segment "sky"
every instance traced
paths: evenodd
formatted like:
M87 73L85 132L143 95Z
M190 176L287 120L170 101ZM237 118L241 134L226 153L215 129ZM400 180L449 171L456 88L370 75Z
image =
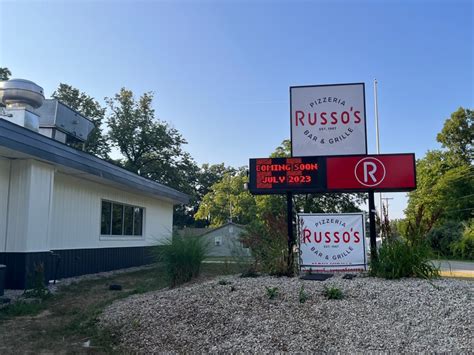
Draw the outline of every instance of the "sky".
M105 97L111 97L123 87L130 89L138 96L151 90L155 95L154 106L158 117L175 127L188 142L187 149L198 163L224 163L231 166L247 166L249 158L266 157L290 134L289 86L301 85L366 82L368 153L375 153L375 134L373 80L377 78L381 153L415 153L417 158L423 157L427 150L440 148L435 137L451 113L461 106L473 108L474 104L473 86L474 80L473 1L448 0L444 1L348 1L237 1L87 1L17 1L0 0L0 67L8 67L15 78L29 79L43 87L48 98L59 83L67 83L84 91L102 103ZM407 201L405 193L386 193L390 200L390 218L401 218Z

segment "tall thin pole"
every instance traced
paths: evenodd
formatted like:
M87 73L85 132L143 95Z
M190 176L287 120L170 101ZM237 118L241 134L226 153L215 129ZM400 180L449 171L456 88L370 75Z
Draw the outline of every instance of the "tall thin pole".
M374 104L375 118L376 140L376 153L380 155L380 146L379 127L378 103L377 84L378 84L377 79L374 79ZM382 193L379 193L379 211L380 221L381 223L383 218L382 207Z
M368 195L369 205L369 230L370 242L371 260L376 260L377 258L376 231L375 220L376 209L375 208L374 193L373 191L369 191Z

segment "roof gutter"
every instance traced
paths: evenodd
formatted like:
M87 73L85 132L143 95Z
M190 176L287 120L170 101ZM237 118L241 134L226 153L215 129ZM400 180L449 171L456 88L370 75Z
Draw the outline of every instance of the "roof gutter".
M185 204L189 203L189 195L183 193L174 189L140 176L90 154L73 148L37 133L0 118L0 146L1 146L27 154L39 159L81 171L122 185L158 198L161 197L170 200L175 204Z

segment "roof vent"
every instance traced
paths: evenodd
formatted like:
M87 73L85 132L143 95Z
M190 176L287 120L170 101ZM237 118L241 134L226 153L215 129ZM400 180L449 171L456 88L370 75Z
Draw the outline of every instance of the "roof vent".
M23 79L12 79L7 81L0 81L0 101L9 108L17 107L28 108L28 107L37 108L43 104L44 98L43 88L31 81Z
M0 116L5 119L21 126L37 132L39 131L39 117L33 110L40 107L43 103L44 99L43 88L28 80L20 79L12 79L7 81L0 81L0 102L6 106L6 112L2 112Z

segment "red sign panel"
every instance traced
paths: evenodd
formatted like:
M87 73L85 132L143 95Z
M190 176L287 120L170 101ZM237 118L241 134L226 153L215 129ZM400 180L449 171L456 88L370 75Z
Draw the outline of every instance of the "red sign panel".
M382 155L330 156L250 159L249 189L252 194L280 194L289 191L296 193L364 192L371 191L384 191L388 192L409 191L416 188L415 162L415 154L386 154Z
M327 157L326 163L327 173L327 186L328 190L365 190L384 191L406 191L416 189L415 160L414 154L389 154L387 155L359 156L333 157Z

